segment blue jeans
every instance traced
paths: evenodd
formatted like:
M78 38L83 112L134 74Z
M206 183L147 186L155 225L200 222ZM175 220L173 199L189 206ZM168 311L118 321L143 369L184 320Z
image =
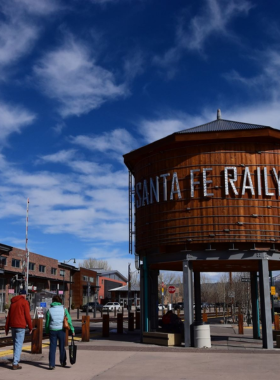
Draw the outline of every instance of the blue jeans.
M23 328L13 328L12 326L11 331L12 329L13 347L14 356L13 359L13 365L17 365L19 363L22 349L23 344L25 336L25 329Z
M50 342L49 355L49 366L54 367L55 367L55 358L56 352L57 340L59 341L60 361L61 364L66 363L65 339L65 335L66 335L64 330L57 330L59 331L50 330L49 335Z

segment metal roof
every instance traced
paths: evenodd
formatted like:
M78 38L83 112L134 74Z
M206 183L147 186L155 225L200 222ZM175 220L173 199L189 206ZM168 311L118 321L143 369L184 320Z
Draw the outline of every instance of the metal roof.
M123 292L128 291L128 285L126 285L124 286L108 290L111 292L112 291L118 291ZM130 291L140 291L140 286L138 285L133 285L132 283Z
M269 128L274 129L269 126L265 126L261 125L245 123L241 122L227 120L219 119L218 119L211 122L192 128L191 128L176 132L176 133L180 134L191 133L214 132L222 131L239 130L247 130L260 129Z

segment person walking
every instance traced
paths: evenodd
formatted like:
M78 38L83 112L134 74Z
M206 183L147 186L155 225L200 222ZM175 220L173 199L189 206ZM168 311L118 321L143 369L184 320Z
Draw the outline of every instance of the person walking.
M5 330L7 336L10 328L11 328L13 341L13 354L14 352L12 368L14 370L19 370L23 367L19 365L23 342L24 342L26 325L28 325L29 333L32 334L32 324L30 314L30 307L28 302L26 299L26 290L21 290L18 296L14 296L11 300L11 305L6 319Z
M46 318L45 329L46 333L49 333L50 344L49 349L49 369L54 371L55 367L55 358L56 352L57 340L59 341L60 363L62 367L65 367L67 363L66 361L65 340L65 330L63 329L63 325L64 315L66 315L68 322L70 328L73 335L75 335L74 326L73 328L71 317L66 308L62 304L62 299L58 295L54 295L52 299L51 308L47 311Z

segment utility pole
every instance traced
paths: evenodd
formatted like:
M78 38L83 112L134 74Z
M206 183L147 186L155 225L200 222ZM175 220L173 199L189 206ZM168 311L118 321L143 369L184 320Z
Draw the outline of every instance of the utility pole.
M29 198L27 199L26 218L26 232L25 247L25 251L26 255L24 269L23 268L24 282L24 287L26 291L26 294L28 294L28 286L29 268L29 259L28 240L28 223L29 205Z
M131 281L130 266L131 265L129 262L128 267L128 294L127 292L128 296L128 301L127 299L128 307L128 312L130 312L130 295L131 285Z

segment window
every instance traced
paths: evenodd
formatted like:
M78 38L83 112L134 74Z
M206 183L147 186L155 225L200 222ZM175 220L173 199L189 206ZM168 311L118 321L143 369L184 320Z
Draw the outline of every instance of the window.
M57 284L53 283L51 283L50 290L52 291L56 291L57 289Z
M92 277L90 277L89 280L91 283L94 283L94 278Z
M7 265L7 258L5 257L1 257L0 255L0 266L4 266Z
M60 276L63 276L64 278L65 274L65 270L60 270Z
M51 268L51 273L52 275L56 275L57 273L57 269L55 268Z
M45 273L43 272L45 272L45 268L47 268L43 265L39 265L39 272Z
M88 276L83 276L83 280L86 281L88 281Z
M19 268L20 266L20 260L14 259L12 259L12 267Z
M34 271L35 269L35 263L29 262L29 270Z

